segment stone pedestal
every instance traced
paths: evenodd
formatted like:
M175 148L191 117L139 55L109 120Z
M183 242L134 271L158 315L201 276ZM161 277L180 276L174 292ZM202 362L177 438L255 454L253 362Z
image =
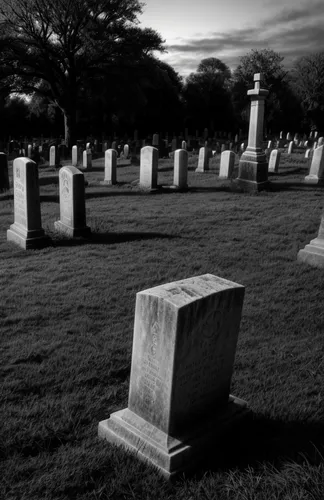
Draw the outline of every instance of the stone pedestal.
M71 166L61 167L59 174L60 206L60 220L54 223L55 229L59 232L70 237L86 237L90 235L91 231L86 225L85 194L84 176L82 172L75 167Z
M324 268L324 213L322 217L318 234L317 238L311 240L309 244L305 246L305 248L299 251L297 256L297 260L308 264L312 266L320 268Z
M38 169L36 163L25 157L15 159L13 163L14 210L14 223L7 232L7 240L12 241L24 249L42 248L48 244L49 240L41 226L41 216L39 190L38 175Z
M99 436L130 450L138 457L154 465L168 478L181 472L194 469L209 448L216 446L219 438L241 417L246 414L246 403L229 394L232 373L244 295L244 286L207 274L148 289L137 294L136 304L132 361L128 407L112 414L110 418L99 423Z
M268 187L268 163L264 152L262 148L263 136L264 106L265 99L268 94L268 90L260 89L261 74L255 74L254 77L255 86L253 90L249 90L247 94L251 97L251 106L249 130L248 145L246 149L240 158L238 178L236 180L237 186L246 191L259 191Z

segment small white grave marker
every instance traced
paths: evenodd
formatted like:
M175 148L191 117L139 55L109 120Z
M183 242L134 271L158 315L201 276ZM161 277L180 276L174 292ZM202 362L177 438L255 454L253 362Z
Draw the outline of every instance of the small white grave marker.
M158 149L150 146L146 146L141 149L140 158L140 181L139 183L141 187L152 190L157 188L158 162Z
M226 179L228 179L232 177L234 169L235 161L235 153L232 151L223 151L221 154L220 165L219 178Z
M184 149L177 149L174 154L174 173L173 186L179 189L186 189L187 186L188 158L188 152Z
M71 166L61 167L59 174L60 208L60 220L54 223L55 229L59 232L70 237L89 236L91 232L90 228L86 224L85 195L85 191L84 176L82 172L75 167Z

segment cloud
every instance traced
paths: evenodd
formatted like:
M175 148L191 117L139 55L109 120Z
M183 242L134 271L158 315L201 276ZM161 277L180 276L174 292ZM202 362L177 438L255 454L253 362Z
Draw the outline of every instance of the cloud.
M239 58L253 49L271 48L285 57L283 62L286 67L290 67L296 58L313 53L324 51L324 11L322 6L323 0L317 1L311 7L309 4L289 9L285 8L262 20L257 25L225 32L211 32L206 35L180 39L175 43L165 46L168 52L162 59L170 64L181 74L186 76L191 72L196 70L201 59L208 57L217 57L234 69L239 62Z

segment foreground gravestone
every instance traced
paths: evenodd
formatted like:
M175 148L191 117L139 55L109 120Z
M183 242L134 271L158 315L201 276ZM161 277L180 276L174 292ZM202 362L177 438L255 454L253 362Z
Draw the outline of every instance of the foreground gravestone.
M105 151L105 175L104 180L99 183L105 185L113 185L117 183L116 177L117 167L117 151L112 149L109 149Z
M294 145L294 142L292 141L290 141L288 146L288 150L287 152L288 154L292 154Z
M59 172L60 211L60 220L54 223L55 229L59 232L70 237L89 236L91 232L90 228L86 226L85 193L84 174L74 166L67 166L61 168Z
M273 149L270 155L268 167L268 171L271 172L278 172L279 168L281 153L277 149Z
M187 185L188 165L188 152L184 149L177 149L174 154L174 170L173 187L180 189L185 189L189 186Z
M309 244L305 246L305 248L299 251L297 256L297 260L308 264L312 266L320 268L324 268L324 212L322 216L318 234L317 238L311 240Z
M259 191L268 187L268 163L264 152L262 148L263 138L264 106L266 97L269 93L268 90L259 88L262 77L262 73L255 73L254 78L255 85L254 89L247 92L251 99L251 106L248 141L248 146L240 158L238 178L236 180L237 185L245 191Z
M140 179L139 183L141 187L152 190L157 189L158 160L158 149L151 146L146 146L141 149L140 158Z
M1 151L0 156L0 192L8 191L10 187L9 182L8 164L7 155Z
M110 418L99 423L99 436L113 443L124 446L141 458L156 466L167 477L194 468L210 446L217 447L217 439L241 416L246 412L246 403L230 395L230 386L244 295L244 287L213 275L207 274L155 287L138 293L136 302L133 347L128 408L113 413Z
M14 159L13 166L14 207L14 223L7 232L7 240L14 242L24 249L42 248L48 244L48 240L41 226L41 217L38 174L38 169L36 163L28 158L20 158Z
M320 146L314 150L310 168L309 175L305 176L304 182L310 184L324 184L324 146Z
M234 170L235 160L235 153L232 151L223 151L221 154L220 165L219 178L227 179L231 178Z

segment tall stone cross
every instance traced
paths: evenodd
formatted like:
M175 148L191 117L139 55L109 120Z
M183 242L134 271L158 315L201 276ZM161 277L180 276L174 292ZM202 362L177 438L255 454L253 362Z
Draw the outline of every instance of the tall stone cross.
M238 185L244 190L253 191L257 191L266 188L268 180L268 164L262 147L263 139L264 107L265 99L269 92L268 90L262 89L260 83L262 79L262 73L256 73L254 76L254 88L248 91L247 94L251 99L251 105L248 140L248 145L240 160L239 167L239 174L237 180Z

